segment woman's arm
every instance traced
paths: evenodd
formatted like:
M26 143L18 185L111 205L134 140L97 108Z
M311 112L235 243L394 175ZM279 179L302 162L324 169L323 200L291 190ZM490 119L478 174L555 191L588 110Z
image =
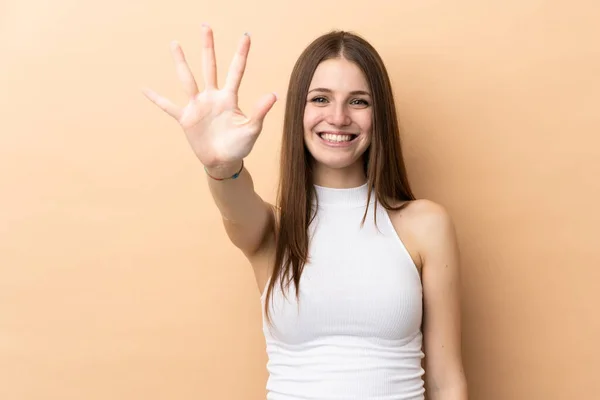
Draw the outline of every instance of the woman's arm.
M214 201L220 212L225 229L231 242L250 258L260 249L262 244L273 231L275 218L272 206L262 200L260 196L255 192L253 182L249 172L244 167L238 178L234 180L217 181L210 177L207 177L210 190ZM240 170L239 165L227 170L207 170L210 175L230 176Z
M454 225L451 218L442 206L426 200L420 200L418 230L420 253L422 264L422 277L424 296L424 320L423 327L426 380L429 400L467 400L468 396L466 379L463 367L461 351L460 273L459 262L459 252Z
M171 49L176 71L183 88L188 96L188 105L180 107L149 89L144 90L144 94L155 104L178 122L183 130L194 152L206 170L212 197L221 214L226 231L231 241L247 255L251 256L259 250L261 245L274 226L273 208L262 200L255 191L250 175L243 165L243 160L251 151L262 129L264 118L275 102L277 97L272 93L265 95L256 105L253 114L246 116L238 107L238 91L245 69L250 46L250 38L248 34L243 35L232 61L223 87L218 89L213 33L210 27L204 26L202 31L203 35L203 51L204 87L201 92L180 46L176 42L172 43Z

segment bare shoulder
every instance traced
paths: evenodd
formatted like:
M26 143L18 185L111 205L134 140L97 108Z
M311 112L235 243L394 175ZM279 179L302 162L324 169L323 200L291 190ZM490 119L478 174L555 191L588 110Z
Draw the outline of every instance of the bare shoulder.
M405 206L400 210L390 212L390 219L401 237L420 270L423 265L424 261L431 252L442 247L454 246L455 238L454 224L450 214L443 206L433 201L425 199L412 200L414 201L405 202ZM403 203L396 203L395 205L400 205Z
M404 209L399 212L398 218L405 218L414 223L413 228L419 231L425 231L425 233L434 233L431 231L443 231L453 227L453 222L449 213L446 208L439 204L430 200L424 199L417 199L419 200L410 201Z

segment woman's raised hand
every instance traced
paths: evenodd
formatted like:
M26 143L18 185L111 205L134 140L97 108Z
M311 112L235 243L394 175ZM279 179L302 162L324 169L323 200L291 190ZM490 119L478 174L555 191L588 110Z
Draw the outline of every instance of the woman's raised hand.
M274 93L267 94L258 101L252 114L247 117L238 106L238 91L244 73L250 45L250 38L248 34L244 34L231 63L223 88L217 88L217 73L213 33L210 27L204 25L202 29L203 41L204 90L200 91L179 44L172 42L171 50L178 76L189 98L189 102L182 108L149 89L143 91L147 98L172 117L176 119L182 128L195 154L203 165L211 169L225 168L238 163L250 153L262 129L264 118L277 99Z

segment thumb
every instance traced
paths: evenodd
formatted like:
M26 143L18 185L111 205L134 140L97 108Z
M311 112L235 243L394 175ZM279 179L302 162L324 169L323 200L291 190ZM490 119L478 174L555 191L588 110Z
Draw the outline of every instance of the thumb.
M276 93L269 93L269 94L262 96L257 103L252 117L252 120L254 123L262 125L264 119L266 115L270 110L278 99Z

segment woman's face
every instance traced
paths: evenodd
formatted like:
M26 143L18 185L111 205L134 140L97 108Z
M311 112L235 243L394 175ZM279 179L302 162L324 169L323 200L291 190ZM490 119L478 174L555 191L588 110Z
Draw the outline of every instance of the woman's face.
M329 169L341 169L354 167L361 162L362 156L370 144L372 131L372 99L369 86L364 75L357 65L343 58L325 60L317 67L311 82L307 96L303 121L304 127L304 142L319 167L325 167Z

